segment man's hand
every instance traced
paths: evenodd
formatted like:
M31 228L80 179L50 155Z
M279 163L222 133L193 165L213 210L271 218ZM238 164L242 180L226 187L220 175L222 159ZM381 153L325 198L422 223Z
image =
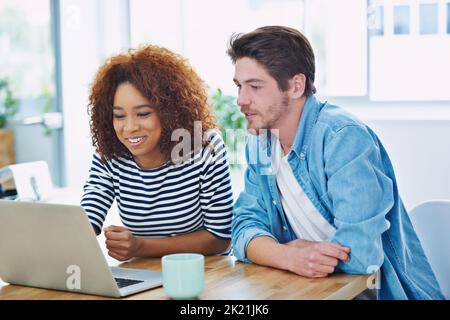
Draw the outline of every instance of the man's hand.
M300 248L304 248L309 246L317 242L301 239L297 239L286 243L285 244L289 246Z
M106 246L108 250L108 254L112 257L120 261L124 261L137 256L138 249L139 245L139 238L134 236L129 230L123 227L117 226L111 226L104 229L106 240Z
M344 247L337 243L327 242L316 242L299 239L286 243L286 255L287 269L290 271L303 276L314 278L320 278L325 277L334 272L339 260L347 262L349 259L350 248Z

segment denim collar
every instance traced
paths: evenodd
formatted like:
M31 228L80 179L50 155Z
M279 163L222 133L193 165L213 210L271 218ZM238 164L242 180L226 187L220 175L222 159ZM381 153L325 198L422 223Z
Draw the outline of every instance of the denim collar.
M326 103L322 103L314 96L309 96L306 101L302 112L300 121L294 141L294 143L292 147L292 151L299 157L303 158L307 152L307 148L309 144L312 130L316 123L320 112L323 107Z

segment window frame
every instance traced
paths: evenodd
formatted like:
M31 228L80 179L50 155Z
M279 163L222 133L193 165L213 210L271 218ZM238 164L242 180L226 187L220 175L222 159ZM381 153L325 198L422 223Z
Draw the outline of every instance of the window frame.
M366 94L358 96L352 95L347 96L341 95L328 95L317 92L316 94L320 99L352 108L384 108L415 109L419 108L436 109L440 109L444 108L448 109L450 114L450 99L442 100L396 100L392 99L374 100L370 98L370 86L371 82L370 78L371 74L371 61L372 55L370 45L370 37L375 35L370 34L369 24L366 33L366 44L367 60L366 85ZM387 30L390 24L386 22L386 13L384 5L385 0L366 0L367 14L369 11L370 5L374 6L381 5L383 8L383 24L384 35L385 37L387 32L391 36L404 36L402 35L393 35L393 28L391 31ZM450 21L450 0L433 0L435 1L423 2L424 3L432 3L437 2L438 4L444 3L448 11L447 21ZM410 19L410 34L415 30ZM410 3L410 0L408 2L400 1L398 3ZM450 38L450 33L445 34ZM391 5L394 5L398 2L396 2ZM438 31L439 29L439 22L438 24Z

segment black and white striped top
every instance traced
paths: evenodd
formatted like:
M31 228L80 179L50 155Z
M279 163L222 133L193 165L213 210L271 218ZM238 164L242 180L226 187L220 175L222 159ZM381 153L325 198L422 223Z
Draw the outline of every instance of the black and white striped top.
M152 237L162 237L179 235L199 230L207 230L220 239L230 239L233 200L228 159L226 150L222 139L219 134L212 134L210 138L210 147L206 147L194 157L194 160L178 165L167 163L158 168L148 169L143 169L138 166L131 156L126 156L106 162L102 162L98 153L94 155L89 177L84 187L84 193L81 203L89 218L91 223L101 230L107 213L116 198L121 219L124 226L137 236Z

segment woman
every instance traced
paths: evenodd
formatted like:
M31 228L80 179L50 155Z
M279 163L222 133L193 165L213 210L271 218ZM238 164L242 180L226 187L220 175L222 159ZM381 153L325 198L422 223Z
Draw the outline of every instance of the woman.
M107 212L116 198L121 219L125 227L111 226L104 229L108 254L119 261L146 256L159 257L169 253L184 252L195 252L207 255L224 253L229 249L232 212L232 195L227 154L222 138L215 132L216 125L208 103L206 91L203 82L184 59L167 49L149 45L111 58L99 70L94 81L89 99L89 110L92 141L96 150L81 202L97 234L101 231Z

